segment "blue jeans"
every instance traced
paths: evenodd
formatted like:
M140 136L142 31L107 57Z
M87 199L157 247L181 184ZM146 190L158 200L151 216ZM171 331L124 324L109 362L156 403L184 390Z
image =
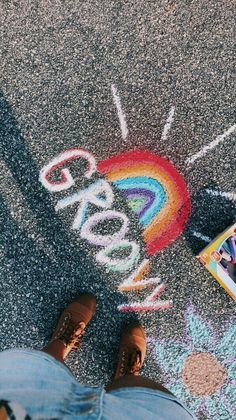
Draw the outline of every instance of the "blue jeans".
M107 392L101 387L85 386L77 382L69 370L62 364L49 355L39 351L19 349L0 352L0 400L8 401L13 410L17 410L18 405L23 408L31 419L45 420L50 419L73 419L134 420L151 420L155 419L168 420L190 420L194 418L190 411L172 395L164 392L141 387L130 387L121 388Z

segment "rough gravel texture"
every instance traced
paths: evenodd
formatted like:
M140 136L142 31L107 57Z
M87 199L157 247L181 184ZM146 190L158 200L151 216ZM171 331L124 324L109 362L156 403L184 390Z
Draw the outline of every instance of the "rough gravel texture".
M97 313L88 329L80 353L70 356L68 363L78 379L89 384L101 385L110 380L115 364L115 357L121 327L131 318L138 318L144 325L148 336L152 339L181 340L185 333L184 311L191 301L203 319L210 321L219 334L223 334L223 325L235 315L235 303L203 267L196 260L195 255L205 246L205 242L193 236L192 231L197 231L212 238L233 222L236 215L235 202L222 197L213 197L205 192L207 188L231 193L235 191L235 132L202 158L187 167L186 160L234 124L235 114L233 31L235 6L233 1L200 0L154 1L64 1L55 0L29 1L2 1L0 5L1 73L0 121L1 239L0 243L1 273L0 304L0 350L15 347L41 348L48 340L60 312L71 299L82 291L93 291L98 297ZM172 161L187 183L191 195L192 213L185 231L175 242L152 258L152 275L159 275L168 286L161 299L174 299L174 308L170 310L129 315L121 314L117 311L117 304L133 300L135 294L120 294L117 289L120 277L109 272L94 259L96 248L92 248L70 229L74 214L74 208L55 214L54 205L65 193L51 194L38 182L39 170L56 155L74 146L81 146L93 153L99 161L122 151L141 148L157 153ZM126 117L129 134L126 140L122 140L119 122L111 91L111 83L117 87ZM144 375L166 384L165 374L159 368L151 345L143 370ZM129 214L131 221L130 236L142 244L139 225L120 195L116 192L115 208ZM165 141L159 140L171 106L176 106L173 124ZM214 414L198 411L197 418L230 419L216 405ZM81 181L81 188L88 185Z

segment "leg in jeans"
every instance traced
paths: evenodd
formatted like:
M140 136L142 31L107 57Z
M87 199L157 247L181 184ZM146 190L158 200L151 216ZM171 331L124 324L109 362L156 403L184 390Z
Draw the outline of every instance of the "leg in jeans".
M154 381L144 377L138 376L136 376L132 374L127 374L122 377L115 380L111 383L112 384L107 385L106 389L108 392L119 388L128 387L140 387L149 388L165 392L170 394L172 393L160 384L155 382Z
M169 393L171 393L160 384L146 378L139 376L139 372L144 360L146 352L146 338L143 328L138 324L131 324L125 330L122 335L120 345L117 369L112 382L106 386L106 391L110 391L116 389L126 387L141 387L150 388ZM59 320L56 328L48 345L41 350L55 358L55 359L64 364L64 360L72 349L78 349L86 326L95 312L96 304L96 298L90 294L85 294L80 296L64 310Z
M146 339L144 331L140 324L132 323L124 331L121 337L118 358L117 368L112 382L106 386L106 390L109 391L125 387L141 387L150 388L172 394L160 384L153 381L147 378L141 377L139 376L139 372L143 364L146 352Z

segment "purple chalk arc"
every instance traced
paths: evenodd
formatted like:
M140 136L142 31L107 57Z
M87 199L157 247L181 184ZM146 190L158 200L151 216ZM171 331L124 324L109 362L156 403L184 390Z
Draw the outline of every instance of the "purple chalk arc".
M123 193L127 199L145 199L145 203L142 207L142 208L137 211L137 215L140 217L142 217L145 213L152 205L154 201L155 197L155 193L152 192L152 191L140 188L131 188L133 189L122 190Z

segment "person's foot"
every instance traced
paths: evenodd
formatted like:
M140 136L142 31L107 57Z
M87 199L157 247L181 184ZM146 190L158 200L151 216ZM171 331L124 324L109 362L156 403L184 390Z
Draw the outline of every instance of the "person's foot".
M113 379L117 379L128 374L139 375L139 372L143 364L146 353L146 340L145 333L143 327L137 323L133 323L126 327L121 336L118 357L118 362L116 371Z
M77 298L70 304L66 308L62 313L60 317L56 328L51 338L50 343L57 347L57 345L63 348L62 360L64 360L71 350L77 350L80 346L82 337L83 337L85 328L93 316L95 312L96 308L96 297L90 293L86 293L81 295Z

